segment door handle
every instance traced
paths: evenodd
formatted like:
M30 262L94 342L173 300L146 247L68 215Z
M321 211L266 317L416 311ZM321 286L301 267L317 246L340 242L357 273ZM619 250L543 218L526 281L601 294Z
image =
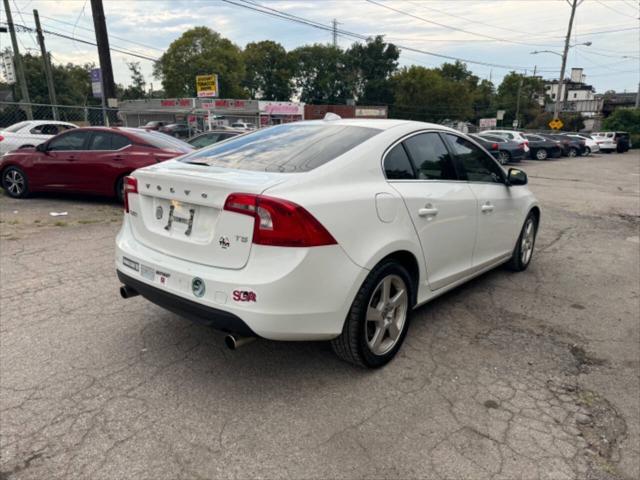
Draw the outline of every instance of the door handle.
M488 202L486 204L482 205L481 210L484 213L488 213L493 211L495 207Z
M423 217L430 216L436 216L438 213L438 209L434 207L433 208L433 204L427 203L424 208L420 208L418 211L418 215Z

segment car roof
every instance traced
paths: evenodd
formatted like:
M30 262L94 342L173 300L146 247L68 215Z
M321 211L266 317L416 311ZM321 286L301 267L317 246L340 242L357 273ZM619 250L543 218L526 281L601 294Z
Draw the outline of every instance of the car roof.
M75 125L74 123L68 122L52 120L30 120L32 121L27 121L33 126L35 126L45 124L69 125Z
M310 120L298 122L294 122L297 124L324 125L347 125L377 129L382 130L387 130L399 126L404 125L406 126L413 125L417 128L436 128L451 131L456 131L443 125L431 123L405 120L387 119L344 119L326 120L322 120Z

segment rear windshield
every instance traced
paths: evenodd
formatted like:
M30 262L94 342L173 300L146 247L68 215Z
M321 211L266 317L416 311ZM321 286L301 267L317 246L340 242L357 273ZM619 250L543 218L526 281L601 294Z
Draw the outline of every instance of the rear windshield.
M182 153L187 153L193 151L193 147L187 143L174 137L161 133L133 128L121 128L124 130L134 134L148 144L156 148L172 150Z
M379 133L379 129L345 125L301 124L290 123L256 131L198 151L181 158L180 161L197 164L246 170L278 172L306 172L324 164L348 151Z
M4 130L7 132L10 132L14 133L18 131L24 127L30 124L31 123L27 121L23 121L8 127Z

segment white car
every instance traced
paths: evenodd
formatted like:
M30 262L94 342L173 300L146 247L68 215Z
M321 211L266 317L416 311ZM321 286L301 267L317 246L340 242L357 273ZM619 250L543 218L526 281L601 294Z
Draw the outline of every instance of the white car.
M127 178L124 222L116 240L116 266L124 299L139 294L158 305L229 333L225 342L232 348L252 336L275 340L330 340L339 357L365 367L379 367L394 357L406 334L411 310L478 275L507 262L513 270L525 270L531 259L540 218L539 204L526 186L527 174L514 168L506 172L483 148L463 134L440 125L398 120L345 120L294 122L256 131L135 172Z
M244 122L235 122L231 124L231 128L237 129L248 130L254 130L255 126L252 124Z
M525 153L529 153L529 142L522 132L515 131L509 130L483 130L480 134L486 134L497 135L510 140L519 142L520 144L524 145L524 149Z
M576 138L585 141L585 145L586 149L585 154L588 155L592 153L599 153L600 149L598 142L589 136L585 135L578 134L572 133L565 133L565 136Z
M57 134L69 129L78 127L72 123L50 120L34 120L32 121L25 121L14 124L0 131L0 155L18 149L28 147L34 147L46 141Z

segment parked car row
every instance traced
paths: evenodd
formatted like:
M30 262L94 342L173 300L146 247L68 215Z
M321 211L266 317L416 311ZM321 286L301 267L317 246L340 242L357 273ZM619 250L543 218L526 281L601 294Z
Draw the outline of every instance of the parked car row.
M523 159L529 158L539 160L546 160L562 156L575 157L600 152L626 152L631 146L629 134L625 132L601 132L591 135L583 133L561 132L542 132L530 133L507 130L486 130L471 136L491 152L493 156L503 164L510 162L518 162Z

